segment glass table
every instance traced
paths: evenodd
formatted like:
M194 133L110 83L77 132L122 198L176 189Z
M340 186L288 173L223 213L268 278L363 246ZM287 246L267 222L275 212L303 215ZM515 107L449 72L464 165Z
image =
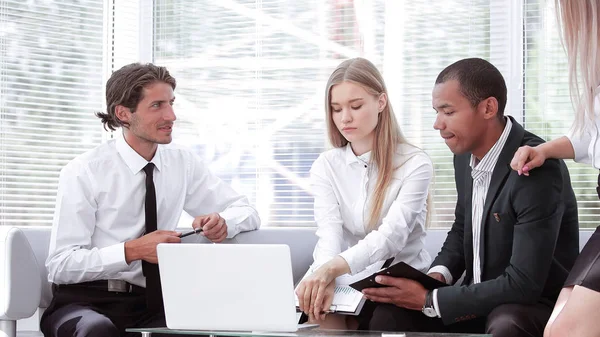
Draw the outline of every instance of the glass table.
M149 337L155 333L157 337L161 334L167 333L173 335L194 335L198 336L200 335L214 337L220 336L241 337L476 337L493 336L490 334L467 334L445 333L426 333L408 332L404 333L400 332L366 331L332 330L319 329L318 327L302 328L295 332L277 332L255 331L239 332L241 331L221 331L199 330L173 330L166 328L145 328L127 329L126 332L137 332L141 333L142 337Z

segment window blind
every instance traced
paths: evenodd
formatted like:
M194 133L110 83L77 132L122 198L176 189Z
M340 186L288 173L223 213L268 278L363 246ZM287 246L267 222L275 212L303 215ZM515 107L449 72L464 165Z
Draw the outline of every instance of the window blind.
M494 48L494 43L506 38L508 33L502 29L510 18L507 10L496 2L471 0L465 1L457 0L432 3L420 1L404 1L396 3L385 22L395 25L400 34L391 33L386 42L386 47L397 50L393 58L385 62L384 77L393 83L390 96L397 101L394 106L402 130L408 140L426 151L432 159L434 166L434 179L432 187L431 227L450 227L453 221L456 202L456 191L454 179L453 156L441 137L439 131L432 129L436 114L432 107L431 94L438 74L448 65L463 58L474 57L484 58L495 64L502 73L506 72L508 67L508 50ZM493 29L497 35L491 35Z
M104 5L102 0L53 0L49 1L0 1L0 224L5 225L51 225L54 207L59 171L73 157L100 143L102 138L102 129L92 112L102 110L103 33Z
M51 224L59 170L73 157L97 145L107 136L92 113L103 109L103 85L110 71L132 61L153 59L155 63L167 66L178 80L175 142L189 146L208 162L211 169L256 204L266 226L314 226L311 197L308 186L308 170L318 155L328 149L324 117L324 87L330 72L344 59L363 55L382 70L401 128L408 140L428 152L435 165L432 227L450 226L456 199L451 154L433 127L435 113L431 107L431 93L436 75L447 65L464 57L482 57L494 63L505 76L509 89L508 113L544 139L553 139L564 134L573 122L573 108L569 99L566 58L559 39L553 5L551 0L458 0L439 2L363 0L221 0L92 1L0 1L0 219L2 224ZM567 161L578 200L582 227L594 227L599 205L595 191L597 170Z
M553 0L525 0L524 5L524 63L525 67L524 80L524 126L530 131L547 140L555 139L564 135L570 128L574 119L574 109L570 99L568 80L568 64L565 52L560 42L561 34L556 18ZM598 171L594 169L589 165L575 163L571 160L566 160L571 176L571 181L578 201L580 228L595 228L598 224L598 216L600 205L596 191Z
M210 164L210 168L240 192L248 196L259 212L264 223L273 226L314 226L312 199L308 190L308 174L311 164L326 147L323 101L325 83L331 71L343 59L359 55L360 40L356 23L353 18L354 7L341 1L158 1L155 5L154 61L169 68L178 81L176 107L178 121L174 130L174 141L190 146ZM381 8L383 1L374 1Z
M437 74L447 65L461 58L477 56L489 59L492 41L489 27L503 27L509 14L500 6L492 7L490 1L456 0L433 5L429 2L407 1L316 1L228 1L156 0L154 6L154 61L169 68L178 80L176 111L179 121L174 132L176 141L193 147L210 165L211 169L249 197L258 208L264 223L271 226L314 226L311 197L308 188L308 173L313 160L329 147L325 131L324 94L326 80L335 67L344 59L359 56L367 57L383 72L399 122L408 140L427 151L435 164L435 211L432 226L448 226L453 217L456 196L452 170L452 155L432 126L435 116L431 106L431 91ZM502 59L502 50L497 50L495 59Z

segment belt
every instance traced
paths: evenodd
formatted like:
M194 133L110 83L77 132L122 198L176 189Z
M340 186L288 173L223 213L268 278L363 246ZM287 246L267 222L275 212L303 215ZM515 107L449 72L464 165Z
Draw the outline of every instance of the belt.
M89 288L98 290L102 290L115 293L128 293L145 294L146 290L145 288L138 286L122 280L110 279L112 280L101 280L84 282L72 284L59 284L61 285L54 284L58 288Z

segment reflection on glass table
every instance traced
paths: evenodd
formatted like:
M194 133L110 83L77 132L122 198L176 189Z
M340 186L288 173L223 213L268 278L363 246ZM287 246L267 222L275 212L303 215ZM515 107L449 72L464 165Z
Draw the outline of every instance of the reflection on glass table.
M225 336L240 337L476 337L493 336L490 334L466 334L446 333L394 332L370 331L342 330L326 330L313 327L301 329L295 332L277 332L255 331L248 332L234 331L187 330L173 330L166 328L149 328L127 329L126 332L137 332L142 333L142 337L149 337L156 333L158 337L160 334L183 335Z

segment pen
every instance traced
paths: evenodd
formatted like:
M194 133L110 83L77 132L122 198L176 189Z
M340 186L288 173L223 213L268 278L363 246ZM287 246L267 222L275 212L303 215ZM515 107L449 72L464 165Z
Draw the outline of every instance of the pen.
M336 310L328 310L324 311L320 311L320 314L329 314L336 313ZM296 312L299 313L305 314L305 313L301 311L297 308L296 307Z
M180 238L184 238L185 237L193 234L197 234L203 231L204 230L200 227L188 232L182 233L181 232Z

